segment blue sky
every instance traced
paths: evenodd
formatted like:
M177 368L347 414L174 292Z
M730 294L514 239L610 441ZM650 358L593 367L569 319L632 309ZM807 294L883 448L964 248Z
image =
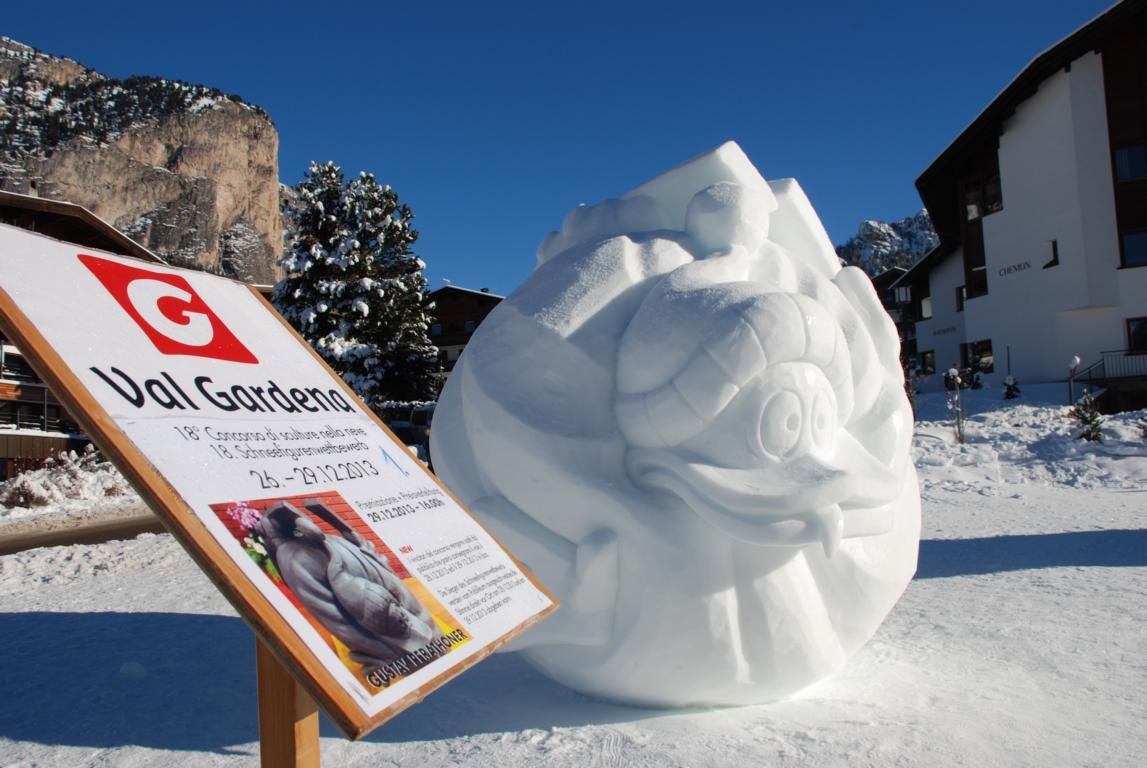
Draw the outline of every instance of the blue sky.
M108 2L6 3L0 33L53 54L66 55L110 76L155 75L213 86L267 109L280 132L280 178L288 184L300 180L310 160L334 160L349 175L371 170L413 208L431 288L452 283L508 294L532 271L536 246L573 205L618 196L648 178L728 139L737 140L766 178L797 177L836 244L845 241L865 218L896 219L922 208L913 183L920 172L1033 57L1110 6L1109 0L1008 0L824 2L624 2L341 2Z

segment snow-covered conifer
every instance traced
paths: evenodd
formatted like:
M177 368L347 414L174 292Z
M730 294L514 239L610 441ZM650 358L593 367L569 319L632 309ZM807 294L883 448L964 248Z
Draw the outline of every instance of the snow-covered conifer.
M1083 394L1072 408L1068 412L1069 417L1080 423L1080 432L1077 438L1098 442L1103 442L1102 426L1106 419L1101 413L1095 399L1085 390Z
M430 322L424 303L426 285L423 262L410 251L418 235L411 225L413 214L390 187L379 184L372 174L365 173L345 184L341 169L331 162L311 165L304 180L295 187L296 199L283 206L290 226L282 265L287 276L274 287L273 303L286 319L372 408L388 400L429 400L434 394L432 374L437 368L437 352L427 334Z

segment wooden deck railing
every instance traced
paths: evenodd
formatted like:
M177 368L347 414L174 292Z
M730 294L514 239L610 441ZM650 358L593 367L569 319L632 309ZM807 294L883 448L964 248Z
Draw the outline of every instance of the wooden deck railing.
M1099 360L1086 368L1077 372L1074 381L1090 388L1105 386L1111 380L1147 378L1147 352L1135 352L1127 350L1103 351Z

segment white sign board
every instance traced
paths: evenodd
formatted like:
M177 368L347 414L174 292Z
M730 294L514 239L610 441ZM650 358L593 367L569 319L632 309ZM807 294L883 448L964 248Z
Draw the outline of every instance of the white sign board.
M84 249L0 225L0 312L5 330L106 453L110 455L254 628L349 735L359 737L557 607L552 598L454 499L251 288L225 279Z

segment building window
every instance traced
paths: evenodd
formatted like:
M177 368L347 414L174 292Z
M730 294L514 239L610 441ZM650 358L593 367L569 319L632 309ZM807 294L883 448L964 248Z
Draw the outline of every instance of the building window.
M929 350L920 353L920 374L927 375L935 373L935 355L934 351Z
M1127 319L1127 326L1128 351L1135 354L1140 354L1147 353L1147 317Z
M992 373L994 369L994 359L991 339L976 341L962 346L965 358L965 366L976 372Z
M966 220L971 221L979 218L984 215L983 197L982 189L978 187L974 187L966 190L964 203Z
M0 352L0 378L24 382L35 383L40 381L32 369L20 354L10 352L6 353Z
M466 320L464 324L464 331L467 333L472 333L475 329L475 320Z
M435 323L431 325L430 332L432 336L442 336L442 327L440 323Z
M911 288L907 286L900 286L895 289L895 300L897 304L904 305L911 303Z
M1129 267L1147 266L1147 232L1136 232L1122 235L1122 266Z
M984 186L985 192L985 205L987 214L991 214L1002 210L1002 189L999 175L995 174L987 179Z
M964 305L966 297L966 286L958 286L955 290L955 295L956 311L961 313L964 309Z
M1117 148L1115 152L1115 168L1117 181L1128 181L1147 177L1147 147L1141 145Z
M921 320L927 320L933 317L932 301L930 296L920 298L920 316Z
M965 218L968 222L996 212L1002 210L1002 192L999 174L994 174L986 179L970 183L964 188L964 202Z

